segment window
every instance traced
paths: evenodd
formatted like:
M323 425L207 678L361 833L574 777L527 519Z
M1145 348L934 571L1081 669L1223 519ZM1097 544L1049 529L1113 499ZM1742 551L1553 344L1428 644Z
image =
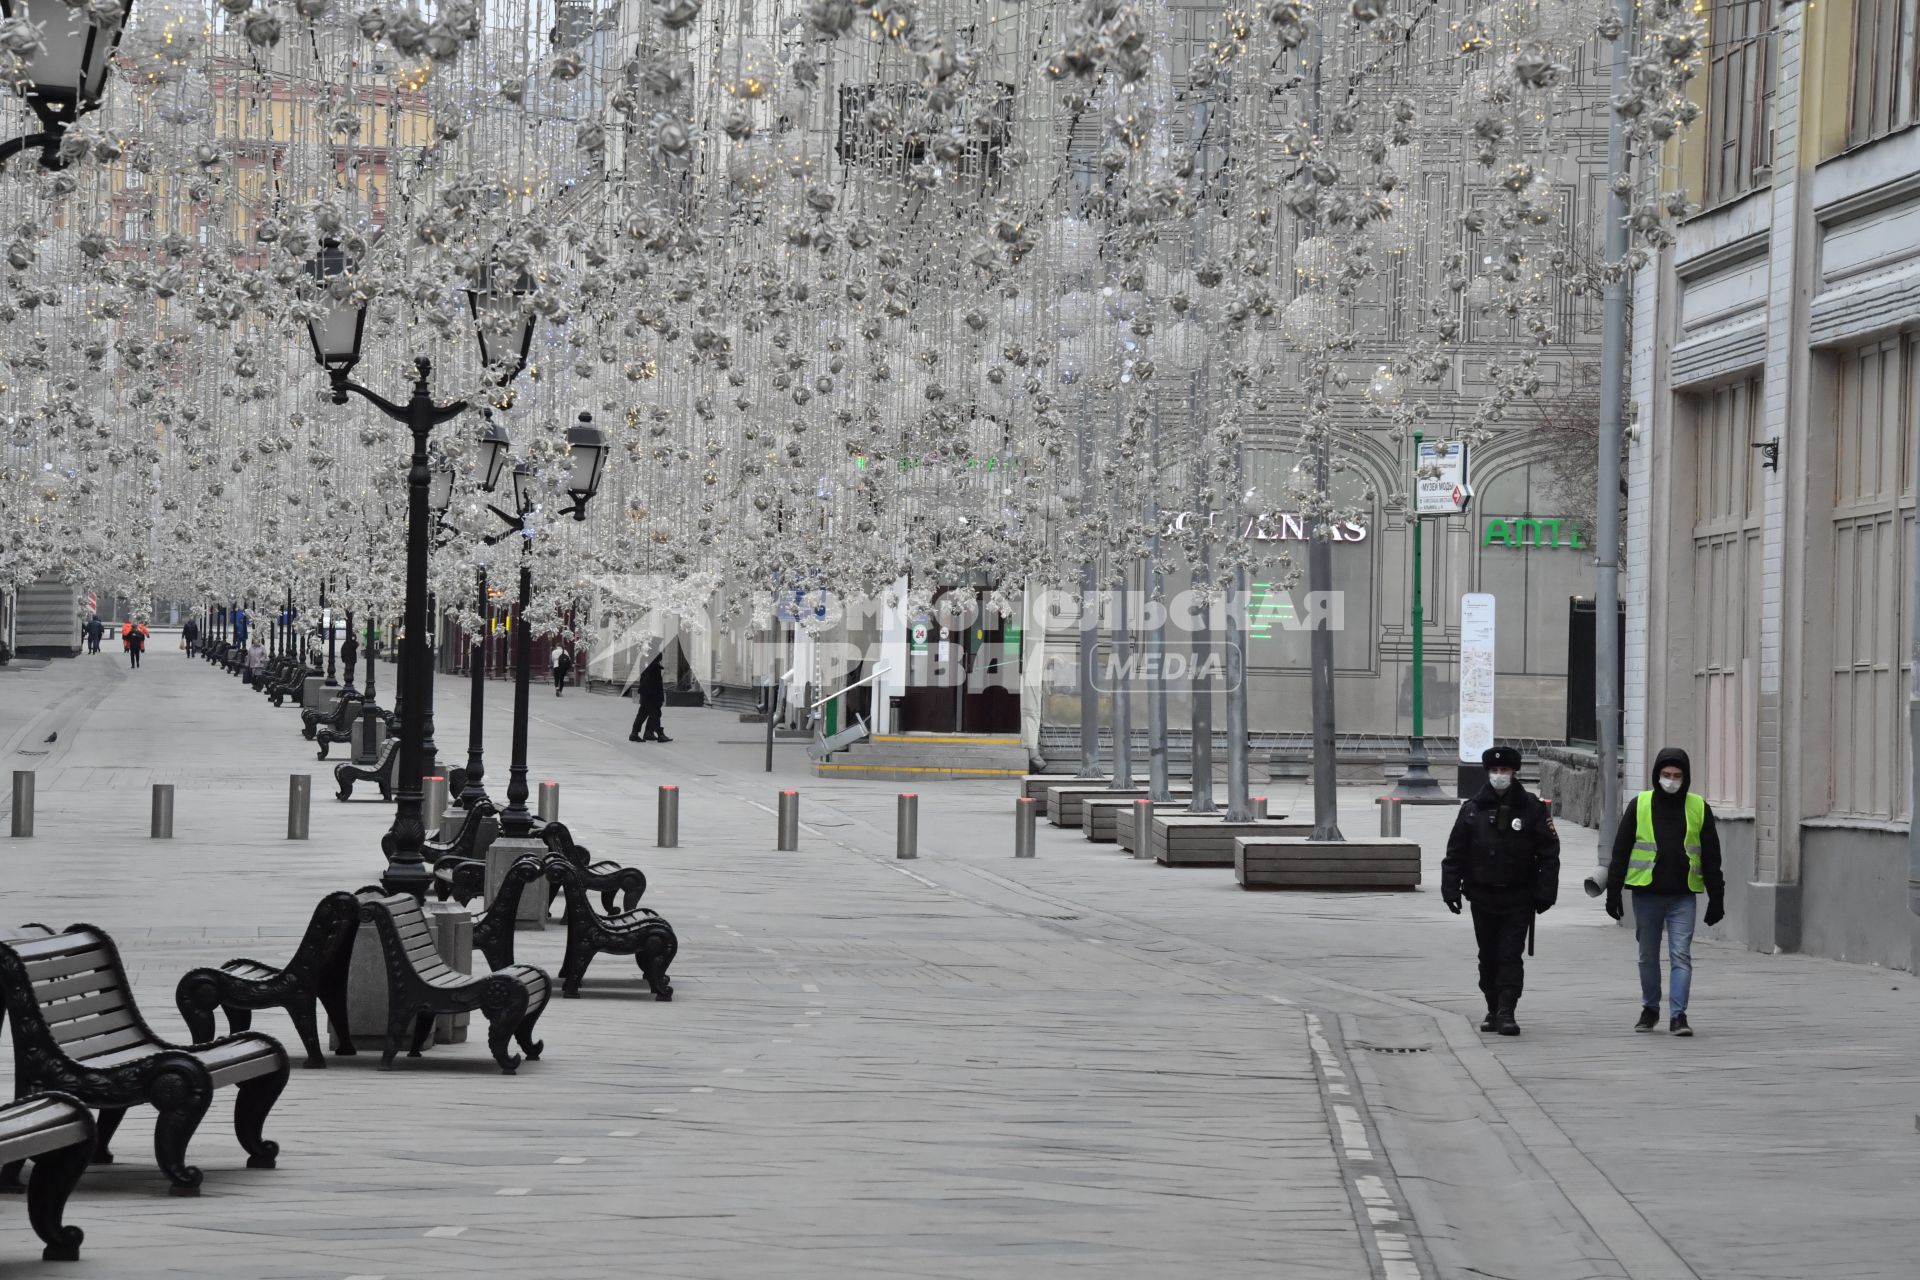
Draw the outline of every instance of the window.
M1855 0L1852 40L1852 77L1847 139L1851 147L1912 124L1916 117L1916 16L1920 11L1920 0Z
M1708 100L1705 121L1706 153L1703 202L1710 207L1738 197L1769 182L1772 162L1772 108L1774 73L1772 29L1774 22L1773 0L1713 0L1709 16Z
M1738 808L1752 807L1759 636L1757 606L1761 580L1761 474L1751 445L1758 435L1762 399L1761 382L1751 379L1705 394L1694 401L1694 485L1692 613L1693 731L1702 751L1693 757L1697 790L1712 803Z
M1834 438L1834 474L1832 518L1832 682L1830 693L1831 813L1885 819L1901 817L1911 809L1906 714L1911 668L1906 664L1910 643L1916 417L1920 417L1920 338L1910 335L1880 341L1850 354L1840 364Z

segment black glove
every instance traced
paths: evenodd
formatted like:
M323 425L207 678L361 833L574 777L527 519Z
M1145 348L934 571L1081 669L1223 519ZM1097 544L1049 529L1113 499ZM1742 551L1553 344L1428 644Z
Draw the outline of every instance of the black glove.
M1605 906L1607 914L1616 921L1623 919L1624 908L1622 891L1618 889L1608 889Z
M1704 924L1709 927L1716 925L1724 918L1724 910L1722 902L1717 899L1710 899L1704 918Z
M1544 914L1551 909L1554 904L1550 902L1536 903L1535 908L1536 914Z
M1452 913L1459 914L1462 910L1462 899L1458 891L1443 896L1443 900Z

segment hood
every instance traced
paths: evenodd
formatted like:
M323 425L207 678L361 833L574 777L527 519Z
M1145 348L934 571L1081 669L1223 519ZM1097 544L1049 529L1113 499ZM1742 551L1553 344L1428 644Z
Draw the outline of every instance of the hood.
M1659 789L1658 781L1660 770L1667 765L1676 765L1682 770L1683 782L1681 790L1675 794L1675 798L1685 795L1690 789L1691 781L1691 772L1689 756L1682 748L1667 747L1660 750L1655 757L1650 774L1651 789L1659 796L1666 796L1665 792Z
M658 668L663 664L664 654L663 652L654 655L647 664L648 669Z

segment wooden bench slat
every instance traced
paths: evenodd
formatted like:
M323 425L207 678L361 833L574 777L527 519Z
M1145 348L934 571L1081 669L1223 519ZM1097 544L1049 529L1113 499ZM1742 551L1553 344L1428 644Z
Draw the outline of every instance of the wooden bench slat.
M0 1127L0 1163L7 1163L62 1149L88 1140L89 1130L86 1118L71 1115L71 1110L63 1105L59 1114L63 1117L57 1122L27 1131L14 1132L9 1127ZM0 1117L0 1126L4 1126L12 1117Z
M73 952L59 953L37 959L22 958L29 980L37 985L44 980L110 967L111 962L106 949L96 944Z
M69 1053L85 1041L130 1027L137 1027L137 1016L129 1009L122 1007L109 1012L57 1024L49 1023L49 1029L56 1044Z
M130 1003L130 996L125 988L117 985L68 999L51 1000L41 997L40 1002L43 1015L49 1024L56 1025L124 1008Z
M104 1034L77 1041L61 1041L61 1048L77 1061L88 1061L100 1055L136 1045L141 1046L145 1052L157 1052L157 1046L145 1030L135 1025L128 1025Z

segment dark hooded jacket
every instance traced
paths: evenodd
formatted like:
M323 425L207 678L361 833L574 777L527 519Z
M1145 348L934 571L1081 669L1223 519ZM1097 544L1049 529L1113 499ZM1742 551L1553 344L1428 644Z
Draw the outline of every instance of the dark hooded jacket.
M1451 833L1442 865L1442 899L1460 894L1483 905L1527 905L1541 911L1555 904L1559 880L1559 840L1547 806L1524 788L1517 777L1503 794L1486 784L1462 805Z
M1690 759L1684 750L1668 747L1657 753L1651 770L1652 824L1657 852L1651 884L1639 887L1656 894L1681 894L1689 892L1685 846L1685 801L1691 786ZM1627 805L1613 843L1608 872L1608 891L1615 894L1623 890L1638 826L1638 807L1643 797L1636 795ZM1710 905L1721 903L1725 889L1715 818L1709 804L1705 812L1701 834L1701 869ZM1658 787L1659 770L1668 765L1679 765L1684 775L1681 789L1670 796Z
M661 706L664 700L663 654L656 654L643 670L639 677L637 685L637 700L641 706Z

